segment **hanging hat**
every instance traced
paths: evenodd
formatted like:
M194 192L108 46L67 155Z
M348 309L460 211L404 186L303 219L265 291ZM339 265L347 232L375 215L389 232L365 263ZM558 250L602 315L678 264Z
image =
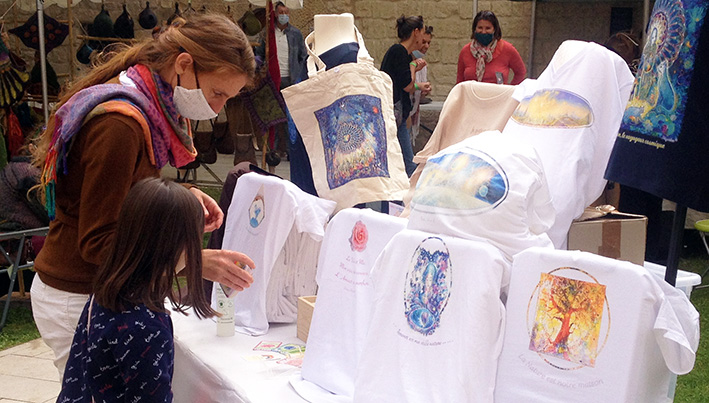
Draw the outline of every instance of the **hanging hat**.
M88 32L90 36L102 38L111 38L115 37L113 22L108 12L102 4L101 10L94 19L92 24L89 25ZM112 42L104 41L100 41L92 40L87 44L92 48L99 51L103 50L105 46L109 45Z
M139 14L139 23L142 28L147 29L152 29L157 25L158 19L154 12L150 8L150 3L146 1L146 6L144 10Z
M93 23L90 28L90 34L91 36L107 38L115 37L113 22L107 10L106 11L102 4L101 9L98 15L94 18Z
M265 158L267 165L275 167L276 166L280 164L281 160L281 158L275 150L271 150L266 154Z
M179 9L179 3L177 2L175 2L175 10L174 14L170 17L169 17L167 21L167 25L171 25L174 20L179 17L182 17L182 14L180 10Z
M86 43L84 43L78 50L76 54L76 56L77 60L83 64L87 64L87 65L91 63L91 54L92 54L94 50Z
M12 106L22 98L29 79L29 74L18 69L12 62L11 55L0 37L0 108L6 108Z
M114 30L116 37L130 39L134 38L134 22L132 16L128 12L125 4L123 4L123 11L121 15L117 18L114 24Z
M56 47L62 44L69 31L68 25L61 23L49 16L45 14L44 17L45 33L45 52L47 53ZM23 44L35 50L39 50L38 15L36 12L22 25L8 31L19 37Z
M181 16L184 18L186 18L191 15L197 13L197 11L192 7L191 0L188 0L188 4L187 8L183 11ZM177 4L179 3L176 3L176 12L178 11L177 8Z
M41 68L39 55L35 54L35 64L30 73L30 84L28 88L28 92L37 95L42 95L42 89ZM57 75L55 71L47 60L45 64L46 68L46 72L48 92L49 95L58 95L61 89L59 84Z
M247 10L244 14L239 21L239 23L243 29L245 34L249 36L252 36L257 34L261 31L262 27L260 22L253 12L251 10Z

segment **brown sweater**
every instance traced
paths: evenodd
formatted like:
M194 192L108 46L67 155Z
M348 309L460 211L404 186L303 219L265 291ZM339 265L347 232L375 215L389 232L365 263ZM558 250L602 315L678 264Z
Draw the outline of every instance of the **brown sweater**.
M35 262L35 267L42 281L49 286L68 292L88 294L92 292L92 282L99 264L104 259L113 236L122 203L131 187L141 179L159 176L160 171L150 163L148 151L140 124L133 119L118 113L108 113L94 118L87 122L75 136L68 158L68 174L58 173L56 188L56 219L51 222L47 239Z

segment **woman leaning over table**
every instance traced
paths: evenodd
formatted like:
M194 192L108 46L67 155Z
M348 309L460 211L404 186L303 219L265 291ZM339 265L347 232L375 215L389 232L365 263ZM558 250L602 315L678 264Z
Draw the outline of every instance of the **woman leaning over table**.
M204 120L215 117L229 98L235 96L252 77L254 70L254 55L244 33L228 18L214 14L191 15L188 20L179 19L153 39L117 50L106 62L95 67L63 94L38 145L34 160L43 169L42 182L48 211L53 218L46 241L35 262L37 274L31 288L33 315L42 337L55 353L55 364L62 376L77 322L93 286L97 268L104 258L114 234L119 212L129 189L141 179L160 176L160 169L168 163L178 168L194 160L196 155L188 119ZM254 266L249 256L234 251L204 250L203 255L204 277L240 290L249 286L254 278L237 263ZM221 225L224 215L214 200L196 188L190 188L191 193L202 203L205 215L205 231L212 231Z
M472 80L482 82L517 85L526 77L526 68L518 52L513 45L502 39L502 34L498 19L492 11L480 11L474 18L472 28L472 41L463 47L459 55L457 73L457 83ZM509 70L513 71L513 80L509 81Z

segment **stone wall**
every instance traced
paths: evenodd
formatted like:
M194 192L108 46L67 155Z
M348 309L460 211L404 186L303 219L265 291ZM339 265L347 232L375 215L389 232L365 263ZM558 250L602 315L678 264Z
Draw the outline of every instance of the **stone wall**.
M610 2L564 2L552 3L542 2L537 4L536 30L535 34L533 67L531 71L533 77L538 76L548 64L557 48L564 40L573 39L603 43L608 39L610 32L611 8L616 7L628 7L633 8L633 32L639 34L642 29L642 2Z
M434 88L432 98L442 101L455 84L458 55L463 46L469 43L472 29L473 0L421 0L417 1L393 0L304 0L305 8L291 11L291 22L303 31L304 35L312 31L314 14L352 13L377 67L388 47L397 42L394 20L403 14L424 16L425 24L434 26L434 38L427 57L429 64L429 78ZM642 22L642 2L609 2L596 3L570 2L540 2L537 6L536 33L533 67L527 66L534 78L543 71L559 44L567 39L576 39L603 42L609 34L611 7L634 7L634 24L638 33ZM515 45L526 65L529 60L529 50L531 19L531 1L479 0L478 10L492 10L499 18L504 39ZM82 41L74 40L72 52L67 39L65 44L49 53L48 60L60 76L60 82L67 78L71 59ZM192 6L198 10L204 5L210 10L230 14L237 20L248 7L246 1L226 2L218 0L194 0ZM72 8L75 19L85 24L90 23L100 10L101 4L83 0ZM137 38L147 38L150 32L140 28L136 20L146 3L135 0L126 0L128 10L135 20ZM162 21L174 13L174 0L152 0L151 7ZM31 14L14 9L5 17L10 27L23 23ZM11 39L10 46L15 50L20 50L23 58L32 65L33 52L25 47L17 39ZM45 10L46 14L60 20L67 20L67 10L54 5ZM113 19L121 15L123 2L106 1L105 6ZM86 67L75 62L75 75L79 76ZM182 10L188 6L184 0L179 3ZM75 34L82 32L75 26Z

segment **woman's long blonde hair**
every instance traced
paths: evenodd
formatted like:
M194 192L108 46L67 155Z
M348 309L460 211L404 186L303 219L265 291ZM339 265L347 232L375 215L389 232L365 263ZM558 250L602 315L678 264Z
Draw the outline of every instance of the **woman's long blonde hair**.
M119 45L100 58L105 61L93 67L87 75L73 83L62 95L54 110L55 111L64 104L76 93L91 86L105 83L133 65L142 64L159 71L173 64L180 53L187 52L192 56L196 70L207 72L233 72L246 74L249 79L253 78L255 66L254 56L250 44L242 30L226 17L215 13L192 14L187 20L179 18L155 38L131 46ZM33 154L33 163L42 169L56 124L53 112Z

